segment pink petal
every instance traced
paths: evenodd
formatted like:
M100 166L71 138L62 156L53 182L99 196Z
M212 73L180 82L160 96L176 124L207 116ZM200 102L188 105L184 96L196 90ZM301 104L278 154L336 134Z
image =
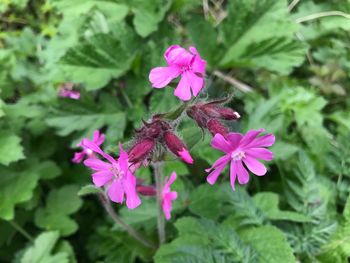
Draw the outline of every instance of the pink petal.
M186 66L190 65L191 60L193 59L193 55L183 48L178 45L171 45L166 51L164 55L165 59L167 62L169 66L174 65Z
M166 219L169 220L171 217L171 213L172 205L171 200L167 199L163 199L162 206L163 212Z
M138 195L137 196L136 185L136 177L132 174L129 171L126 178L123 182L126 195L126 204L129 209L133 209L137 207L141 204L141 201Z
M247 170L244 167L241 161L236 161L235 164L236 171L238 179L239 184L247 184L249 180L249 174Z
M182 160L189 164L193 164L194 161L193 160L189 152L184 148L183 147L182 151L178 152L178 153Z
M190 86L191 88L191 83L187 77L186 73L185 75L184 73L181 77L180 81L177 86L174 92L174 95L184 101L187 101L191 99L191 91Z
M79 163L83 161L85 157L85 152L83 151L79 152L77 152L75 153L73 158L72 161L74 163Z
M108 195L110 199L114 202L121 203L123 203L124 199L124 190L122 184L120 180L113 180L113 181L108 190Z
M91 158L84 161L84 165L96 171L105 170L110 170L112 167L112 165L110 164L95 158Z
M110 171L99 171L93 174L92 175L93 183L98 187L100 187L104 185L108 182L113 178L113 173Z
M103 143L105 139L105 135L101 133L97 130L95 132L94 130L93 137L93 141L96 145L100 146L102 143L103 145Z
M191 88L193 95L194 96L196 97L202 89L203 87L204 81L202 77L198 77L195 73L190 71L185 71L183 75L187 75L187 79L189 80Z
M212 167L205 170L206 172L210 172L213 169L218 168L216 167L223 165L221 164L225 164L226 165L230 160L230 155L225 155L216 160L214 164L213 163Z
M238 147L241 140L242 140L243 136L239 133L230 133L226 135L226 137L230 144L232 148L230 149L234 149Z
M245 154L256 159L261 159L267 161L271 161L273 158L273 153L271 151L264 148L250 148L246 150L245 149Z
M125 175L128 171L128 165L129 167L128 160L128 155L126 151L122 148L122 144L119 144L120 152L119 158L118 161L119 166L121 171L124 171Z
M243 137L240 143L240 147L242 147L246 146L254 140L260 133L264 131L264 129L261 129L257 130L251 130L246 133Z
M215 170L210 173L207 177L207 182L212 185L215 183L218 178L218 177L223 169L224 169L227 163L224 163L215 168Z
M194 71L194 72L203 74L203 75L205 74L206 62L205 60L201 59L201 58L195 47L191 47L193 46L189 47L190 52L195 55L195 57L192 63L192 68Z
M243 160L243 161L249 170L256 175L261 176L266 174L267 170L265 166L261 163L255 159L249 156L246 156Z
M82 140L82 146L92 150L93 151L99 154L105 158L112 163L116 163L116 160L111 156L105 153L101 150L101 148L91 141L85 138L85 139Z
M235 163L236 163L235 161L231 161L230 168L230 180L231 186L234 192L235 191L235 187L236 173L236 169L237 171L236 167Z
M224 152L227 153L231 152L233 149L231 145L223 136L224 135L219 134L215 134L215 135L211 141L211 146L214 147L214 148Z
M273 145L275 141L275 136L272 134L267 134L262 136L258 138L257 138L251 142L248 146L249 147L268 147Z
M162 88L168 85L171 81L179 76L181 72L179 67L175 65L171 65L173 66L165 67L157 67L151 70L150 74L149 75L149 79L152 84L152 87L157 88Z
M164 187L163 185L162 195L163 194L165 194L169 192L170 191L170 187L172 183L176 180L177 176L175 172L172 172L172 173L169 180L168 179L166 176Z

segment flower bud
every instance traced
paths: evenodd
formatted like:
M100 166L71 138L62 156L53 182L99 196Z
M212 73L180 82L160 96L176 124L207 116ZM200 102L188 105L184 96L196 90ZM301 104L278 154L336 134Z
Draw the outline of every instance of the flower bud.
M200 106L195 105L191 107L186 111L186 112L188 116L196 121L199 127L204 128L206 128L207 118L204 113L200 110Z
M154 186L150 186L138 185L140 186L136 186L136 191L140 194L144 196L155 196L156 194L156 188Z
M228 129L218 120L216 119L212 119L207 123L207 127L210 133L214 136L218 133L224 136L228 133Z
M166 144L170 151L187 163L192 164L193 162L193 160L190 154L186 148L183 142L174 134L168 131L167 130L164 134L164 139Z
M132 163L138 163L144 161L152 151L155 145L155 141L153 139L149 139L147 138L142 140L141 140L133 146L130 150L128 154L129 156L129 161Z
M201 107L201 109L206 115L210 117L222 119L227 120L234 120L240 118L240 114L230 108L224 107L219 107L215 105L211 104L206 104Z

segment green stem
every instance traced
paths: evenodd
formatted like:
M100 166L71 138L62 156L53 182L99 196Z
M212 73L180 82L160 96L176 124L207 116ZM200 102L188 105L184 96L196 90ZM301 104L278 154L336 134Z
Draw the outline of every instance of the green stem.
M34 239L33 238L27 231L14 221L8 221L9 224L20 233L30 241L30 242L34 242Z
M163 171L163 162L154 162L152 165L154 169L155 181L156 181L157 197L158 214L157 215L158 234L159 238L159 245L162 245L165 241L165 235L166 237L165 228L165 224L164 217L162 209L162 197L163 179L163 175L162 177Z
M113 220L114 221L118 224L122 226L128 233L131 236L136 240L143 244L145 246L154 249L156 249L156 247L151 241L147 240L139 233L133 228L122 220L116 213L113 208L109 200L104 194L100 193L101 194L98 194L99 199L101 202L106 211Z
M121 87L120 90L121 93L129 108L132 108L133 106L133 104L130 99L128 95L125 91L123 87Z

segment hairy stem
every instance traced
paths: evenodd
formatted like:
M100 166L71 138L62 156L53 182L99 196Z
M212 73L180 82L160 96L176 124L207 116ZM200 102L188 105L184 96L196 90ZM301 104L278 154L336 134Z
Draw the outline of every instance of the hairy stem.
M155 249L156 247L151 241L147 240L139 233L133 228L129 225L124 222L116 213L113 208L109 200L104 194L100 193L101 194L98 194L99 199L101 202L106 211L113 220L114 221L118 224L122 226L128 233L131 236L136 240L143 244L144 246Z
M34 240L32 236L23 228L17 223L14 221L8 221L9 224L20 233L31 242L35 241Z
M159 245L162 245L165 241L165 234L166 236L165 229L165 225L164 216L162 210L162 197L163 179L163 175L162 177L163 171L163 162L154 162L153 165L156 184L157 194L157 203L158 209L157 219L158 231L159 241Z
M216 69L213 73L214 75L223 80L234 86L243 92L250 92L252 91L252 87L236 79L231 76L226 75L223 73L217 70Z

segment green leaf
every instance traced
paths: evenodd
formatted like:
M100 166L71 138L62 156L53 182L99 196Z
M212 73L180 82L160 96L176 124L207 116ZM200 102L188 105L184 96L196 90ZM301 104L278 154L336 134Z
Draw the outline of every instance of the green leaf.
M179 236L170 243L162 246L157 252L155 256L155 263L181 262L185 263L190 262L199 262L212 263L221 262L226 263L233 262L252 263L257 262L256 254L249 244L244 243L233 229L228 227L219 225L212 221L203 219L199 220L189 217L183 217L177 221L175 225L179 232Z
M203 184L198 187L191 193L190 198L190 203L189 208L191 212L197 215L214 220L218 219L222 212L223 207L223 203L218 193L219 190L217 186L212 186L207 184ZM210 209L207 208L210 207Z
M25 202L31 199L33 195L34 190L37 185L39 178L39 174L32 168L26 167L20 172L15 170L5 169L1 169L0 184L0 218L7 220L12 220L14 217L14 209L15 205Z
M68 263L69 261L68 259L69 255L64 252L60 252L53 254L52 250L53 250L58 240L59 236L58 232L44 232L36 238L33 245L26 250L20 262L23 263L53 263L57 262L64 263Z
M23 148L20 143L21 142L21 138L14 134L10 131L3 130L1 131L0 132L0 164L8 165L12 162L14 162L24 158L25 157L23 153Z
M241 235L243 241L248 243L257 251L258 255L258 263L278 263L283 262L288 263L292 263L296 262L292 249L289 245L285 236L280 230L275 227L271 226L263 226L256 228L250 228L242 232Z
M77 196L83 196L93 194L103 193L103 191L99 188L93 185L86 185L81 188L77 194L79 195Z
M143 37L147 37L151 33L157 30L159 21L162 21L165 15L166 11L170 8L171 4L171 0L154 0L146 3L141 1L130 1L133 7L134 17L133 22L136 31L139 35Z
M70 49L60 61L61 69L67 80L78 83L84 83L89 90L98 89L106 85L112 78L116 78L124 74L130 68L134 55L134 50L129 50L115 37L111 34L98 34L82 42L77 46Z
M261 192L256 194L253 198L254 202L264 213L271 220L283 220L297 222L311 222L311 219L302 214L296 213L298 212L288 211L283 211L279 209L279 195L271 192Z
M294 66L300 65L305 58L306 48L305 44L299 42L294 39L294 34L298 28L296 23L291 22L287 8L287 3L283 0L263 0L259 1L253 0L240 0L238 1L230 1L228 5L229 14L223 24L224 39L227 46L229 48L220 63L221 66L226 67L239 66L257 68L264 68L286 74L290 72Z
M51 117L46 120L48 125L57 129L57 133L61 136L65 136L73 132L78 131L87 130L87 133L91 133L95 130L99 129L107 124L113 125L115 129L118 129L118 134L120 137L120 133L123 133L126 123L126 118L125 113L121 112L111 113L92 113L88 112L82 113L60 112L60 116L55 117Z
M49 230L59 230L62 236L66 236L74 233L78 228L78 224L68 216L79 210L82 204L82 200L77 194L79 188L75 185L68 185L56 190L52 190L49 194L47 199L45 208L40 208L36 211L35 218L35 224L39 227Z

